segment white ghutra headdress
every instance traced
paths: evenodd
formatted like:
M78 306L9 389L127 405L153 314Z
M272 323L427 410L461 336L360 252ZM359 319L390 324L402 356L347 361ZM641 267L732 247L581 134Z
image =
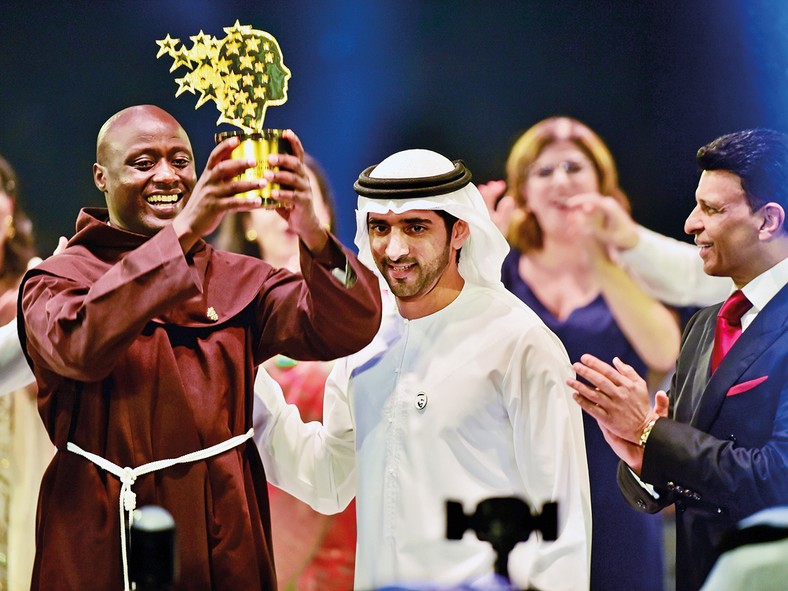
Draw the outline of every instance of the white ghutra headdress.
M377 165L363 170L353 187L359 196L356 213L357 228L355 243L359 251L359 259L370 268L378 272L370 250L367 220L368 213L384 214L390 211L397 214L412 210L442 210L469 224L470 236L461 249L459 272L467 282L492 287L501 287L501 266L509 250L508 243L491 219L481 194L471 180L471 173L461 160L452 161L433 151L421 149L410 149L393 154Z

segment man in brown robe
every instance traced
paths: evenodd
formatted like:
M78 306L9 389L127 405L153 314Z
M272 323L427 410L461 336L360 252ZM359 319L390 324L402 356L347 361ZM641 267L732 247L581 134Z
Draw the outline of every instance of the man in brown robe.
M124 545L131 506L162 505L174 517L180 573L174 590L275 590L265 473L253 442L249 440L255 367L278 352L297 359L331 359L353 353L371 341L381 321L378 281L355 257L320 226L314 212L299 139L287 131L295 155L270 156L269 162L281 168L267 179L284 186L273 196L288 206L280 211L301 241L301 275L277 269L259 260L214 250L202 238L214 230L226 212L255 208L261 201L235 195L265 185L265 181L232 180L254 162L229 159L238 138L227 140L215 148L201 177L197 180L189 138L175 119L159 108L147 105L127 108L109 119L99 133L93 181L105 195L108 209L82 209L68 247L29 272L20 291L20 338L39 384L38 410L58 451L43 479L38 507L37 550L32 589L105 591L130 587ZM141 465L175 459L174 465ZM181 457L198 451L206 458Z

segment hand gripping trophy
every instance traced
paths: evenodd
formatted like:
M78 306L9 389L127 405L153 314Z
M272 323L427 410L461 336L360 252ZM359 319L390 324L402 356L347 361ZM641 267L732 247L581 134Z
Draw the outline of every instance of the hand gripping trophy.
M165 39L155 41L159 46L157 59L166 54L174 59L170 72L185 66L189 71L186 75L175 80L178 85L176 97L186 91L200 95L194 108L198 108L210 100L214 101L220 114L216 124L228 123L241 129L216 133L215 138L217 144L230 136L239 136L242 142L231 152L234 159L256 159L257 167L246 170L241 179L261 178L268 167L267 158L269 154L290 152L289 142L283 138L281 129L264 129L263 124L268 105L283 105L287 99L287 85L292 72L284 65L279 45L274 36L236 21L234 25L223 29L227 34L224 40L200 33L190 38L193 43L190 49L168 34ZM244 194L249 197L261 196L264 209L281 206L271 196L271 191L279 188L274 183Z

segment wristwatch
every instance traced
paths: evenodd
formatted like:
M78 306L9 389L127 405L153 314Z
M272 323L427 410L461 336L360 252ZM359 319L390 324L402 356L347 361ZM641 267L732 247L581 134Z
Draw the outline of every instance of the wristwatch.
M646 426L641 434L639 441L639 444L641 447L645 447L646 443L655 424L657 419L652 419Z

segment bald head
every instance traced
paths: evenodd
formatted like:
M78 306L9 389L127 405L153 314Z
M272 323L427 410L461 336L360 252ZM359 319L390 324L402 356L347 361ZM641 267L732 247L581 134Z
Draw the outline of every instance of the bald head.
M127 108L114 115L102 126L97 139L97 160L93 167L94 184L105 194L110 224L142 235L152 235L171 222L184 207L196 182L193 154L187 134L180 125L170 114L156 106L142 105Z
M106 159L108 150L111 143L113 130L123 128L125 124L132 123L136 125L136 121L143 119L166 121L177 126L181 131L184 138L188 139L186 133L174 117L164 110L154 105L136 105L124 109L114 114L103 124L98 133L97 139L96 156L96 160L99 164L103 164Z

